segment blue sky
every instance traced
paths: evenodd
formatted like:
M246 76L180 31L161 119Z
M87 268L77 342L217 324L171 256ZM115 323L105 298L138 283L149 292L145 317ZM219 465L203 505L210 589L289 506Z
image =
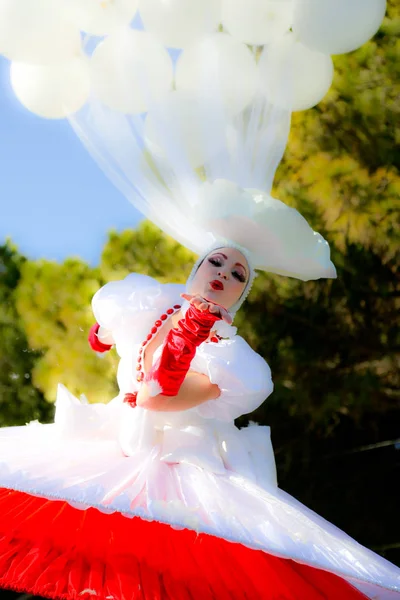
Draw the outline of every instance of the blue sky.
M97 264L109 230L113 228L120 230L135 226L141 218L132 206L109 182L83 147L66 120L55 121L45 120L30 113L20 105L11 91L8 74L8 61L0 56L0 244L9 236L15 242L21 252L31 258L44 258L62 260L68 256L79 256L92 264Z

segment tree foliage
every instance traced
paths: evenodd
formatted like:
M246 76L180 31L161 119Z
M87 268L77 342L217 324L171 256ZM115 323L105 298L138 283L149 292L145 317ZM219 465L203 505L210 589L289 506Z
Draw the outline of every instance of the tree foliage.
M32 384L32 370L38 356L28 344L23 326L17 312L15 305L15 291L20 280L20 275L24 260L14 247L8 242L0 247L0 426L11 425L22 425L32 420L50 421L52 414L51 407L46 403L40 390Z
M21 270L21 279L17 291L17 308L23 322L30 346L41 354L33 369L33 383L42 390L47 400L53 403L56 397L58 383L63 383L76 395L85 394L90 401L108 401L116 392L115 376L116 370L116 358L114 354L99 358L89 347L87 341L88 331L94 320L91 309L91 298L100 286L99 275L97 270L76 259L68 259L62 265L49 261L26 261Z
M171 282L184 283L190 273L195 255L183 247L170 237L163 234L159 229L148 222L143 221L135 231L126 231L122 233L111 232L107 243L102 254L100 270L105 281L121 279L131 272L137 272L154 277L162 283Z

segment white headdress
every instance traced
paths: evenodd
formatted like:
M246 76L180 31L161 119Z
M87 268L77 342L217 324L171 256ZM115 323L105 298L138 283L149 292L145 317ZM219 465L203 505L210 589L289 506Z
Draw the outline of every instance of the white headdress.
M290 126L291 111L280 102L270 100L256 88L249 103L238 112L226 107L219 85L218 64L204 74L202 93L187 96L176 90L156 101L148 92L147 103L149 107L146 115L128 115L106 107L94 94L84 108L71 119L71 124L87 148L120 190L141 213L183 245L203 257L210 247L233 245L244 248L250 267L305 280L336 276L327 242L307 224L306 220L294 209L271 197L270 193L276 169L284 153ZM284 70L279 78L280 96L290 97L289 80ZM190 119L182 123L183 110L188 110ZM143 74L143 91L146 87L146 73ZM196 116L204 127L198 130ZM275 93L278 79L274 73ZM262 86L269 86L264 78Z

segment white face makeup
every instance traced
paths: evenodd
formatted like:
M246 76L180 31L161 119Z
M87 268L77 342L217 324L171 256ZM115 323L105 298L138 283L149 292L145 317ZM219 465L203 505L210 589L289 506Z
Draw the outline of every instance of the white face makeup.
M250 271L249 266L246 259L240 251L234 248L227 248L223 247L215 250L205 257L202 263L198 269L193 279L190 291L191 294L198 294L208 300L220 305L229 310L239 299L245 290Z

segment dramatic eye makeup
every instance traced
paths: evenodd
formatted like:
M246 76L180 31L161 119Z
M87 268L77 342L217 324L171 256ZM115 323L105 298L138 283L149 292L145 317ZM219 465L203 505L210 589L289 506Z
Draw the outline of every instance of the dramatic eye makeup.
M215 257L212 257L208 259L208 262L214 265L215 266L221 266L222 263L221 260Z
M246 277L242 272L234 271L232 273L234 277L240 281L241 283L245 283L246 281Z
M236 269L232 271L232 275L239 281L242 283L246 283L247 273L243 265L239 264L237 265L242 268L240 270L236 270ZM208 262L217 267L223 265L222 258L221 258L217 255L218 256L213 256L208 258ZM225 259L227 259L226 255L220 255Z

